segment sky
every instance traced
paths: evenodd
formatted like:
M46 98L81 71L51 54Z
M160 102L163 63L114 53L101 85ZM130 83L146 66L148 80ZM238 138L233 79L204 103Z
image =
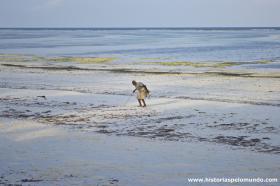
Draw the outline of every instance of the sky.
M280 0L0 0L0 27L94 27L245 27L249 26L258 27L276 27L280 26Z

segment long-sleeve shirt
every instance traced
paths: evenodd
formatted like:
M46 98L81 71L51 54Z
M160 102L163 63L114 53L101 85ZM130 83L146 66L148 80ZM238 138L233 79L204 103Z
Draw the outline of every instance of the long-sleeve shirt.
M141 82L136 82L136 83L135 87L137 91L138 89L138 91L142 88L144 88L144 84Z

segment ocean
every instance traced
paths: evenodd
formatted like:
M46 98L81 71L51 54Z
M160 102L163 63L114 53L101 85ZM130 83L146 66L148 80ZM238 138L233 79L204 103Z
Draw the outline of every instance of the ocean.
M203 62L221 61L224 62L235 62L272 61L278 63L278 65L273 65L273 68L279 68L280 54L280 27L273 28L4 28L0 29L0 54L28 54L46 56L59 56L112 57L117 58L120 63L131 63L147 59L155 61L180 61Z

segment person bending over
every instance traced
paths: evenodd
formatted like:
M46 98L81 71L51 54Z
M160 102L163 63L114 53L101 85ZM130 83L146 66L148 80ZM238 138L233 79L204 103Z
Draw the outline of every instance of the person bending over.
M137 92L137 99L139 103L139 106L141 107L143 107L141 106L146 107L145 99L149 94L150 91L147 89L146 85L145 85L141 82L137 82L134 80L133 79L132 83L135 87L135 89L133 91L134 94L136 90Z

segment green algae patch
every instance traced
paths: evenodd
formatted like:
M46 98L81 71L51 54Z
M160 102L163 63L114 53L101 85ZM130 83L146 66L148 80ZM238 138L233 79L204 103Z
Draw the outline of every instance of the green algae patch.
M173 58L169 57L155 57L153 58L140 58L140 60L145 60L152 61L150 60L154 61L165 60L170 60Z
M243 63L233 62L221 62L223 63L219 63L211 64L213 65L209 67L220 68L235 66L241 65Z
M271 60L261 60L256 62L258 64L268 64L272 62Z
M0 54L0 62L20 62L29 61L30 59L23 55L9 54Z
M141 64L151 64L155 65L170 66L188 66L198 68L205 68L209 67L214 68L223 68L233 66L240 65L241 63L228 62L214 63L210 62L206 63L198 63L192 62L181 61L177 62L146 62Z
M47 58L40 56L31 55L17 54L0 54L0 62L32 62L43 61L47 61Z
M55 57L57 58L52 58L48 59L51 61L60 62L71 62L84 63L89 64L94 63L92 64L106 63L111 62L116 59L114 58L107 58L91 57Z
M31 60L32 61L48 61L48 58L42 56L38 56L34 55L32 56L30 57L32 57Z
M111 62L117 58L101 57L59 57L61 56L55 57L48 57L33 55L15 54L0 54L0 62L72 62L88 64L95 64Z

